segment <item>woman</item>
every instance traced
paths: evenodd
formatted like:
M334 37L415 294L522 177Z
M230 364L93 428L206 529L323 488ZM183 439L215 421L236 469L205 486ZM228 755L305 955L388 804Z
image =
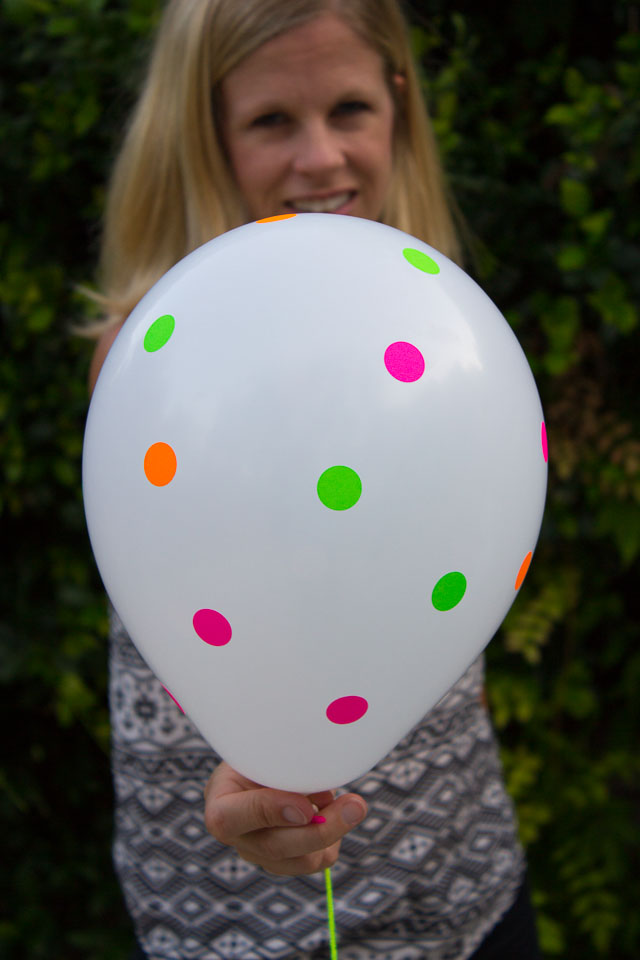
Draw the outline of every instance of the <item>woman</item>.
M304 797L258 787L221 762L168 697L139 656L114 613L111 646L111 692L116 813L115 864L140 943L139 955L150 959L327 956L323 868L333 865L340 958L532 958L538 956L512 807L503 786L496 745L482 700L482 662L476 662L435 709L370 773L344 791ZM176 0L168 5L157 36L146 81L116 165L108 201L102 263L106 323L91 365L91 386L121 324L144 293L175 262L207 240L247 221L297 210L323 211L380 220L419 237L456 260L460 255L437 153L410 53L405 22L394 0Z

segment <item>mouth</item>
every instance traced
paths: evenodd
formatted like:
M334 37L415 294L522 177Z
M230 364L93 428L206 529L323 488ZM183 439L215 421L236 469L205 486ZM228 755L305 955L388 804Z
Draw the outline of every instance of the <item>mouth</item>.
M341 213L348 212L358 192L354 190L349 191L333 192L330 194L302 197L296 200L287 201L285 205L288 209L298 212L331 213Z

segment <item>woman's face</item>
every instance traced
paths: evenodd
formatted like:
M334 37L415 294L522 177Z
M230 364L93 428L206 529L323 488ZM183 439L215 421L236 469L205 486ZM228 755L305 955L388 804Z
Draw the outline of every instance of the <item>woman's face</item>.
M296 211L333 212L379 220L391 178L394 113L392 96L385 81L381 57L334 14L324 14L265 43L226 76L221 87L224 140L235 179L246 202L250 220Z

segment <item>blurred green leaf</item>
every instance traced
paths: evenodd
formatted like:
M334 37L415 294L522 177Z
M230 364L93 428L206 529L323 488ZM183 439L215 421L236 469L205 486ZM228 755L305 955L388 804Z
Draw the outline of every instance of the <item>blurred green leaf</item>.
M616 328L623 334L628 334L636 328L638 321L638 310L636 304L630 301L627 294L627 289L621 278L610 271L600 287L594 292L588 295L587 300L598 312L605 323Z
M586 184L578 180L569 178L563 178L560 183L561 201L562 207L566 213L575 218L584 217L589 211L591 206L592 200L590 192Z

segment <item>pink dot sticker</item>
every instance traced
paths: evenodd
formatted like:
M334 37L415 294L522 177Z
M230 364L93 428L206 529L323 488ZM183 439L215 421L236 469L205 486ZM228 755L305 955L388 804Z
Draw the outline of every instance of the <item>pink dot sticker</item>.
M548 445L546 427L544 420L541 425L541 438L542 450L545 462L548 462Z
M184 711L180 704L170 691L168 689L166 686L162 685L162 686L165 691L173 701L182 713L184 714Z
M229 642L232 636L232 629L227 619L220 612L210 609L204 608L197 611L193 618L193 626L195 631L202 640L207 643L214 646L224 646Z
M422 353L413 344L403 341L398 341L391 344L386 350L384 356L384 361L387 371L396 379L403 382L413 382L417 380L423 375L425 368L425 363Z
M326 711L326 715L331 722L338 724L350 724L362 718L368 709L368 703L365 698L358 696L346 696L334 700L328 707Z

